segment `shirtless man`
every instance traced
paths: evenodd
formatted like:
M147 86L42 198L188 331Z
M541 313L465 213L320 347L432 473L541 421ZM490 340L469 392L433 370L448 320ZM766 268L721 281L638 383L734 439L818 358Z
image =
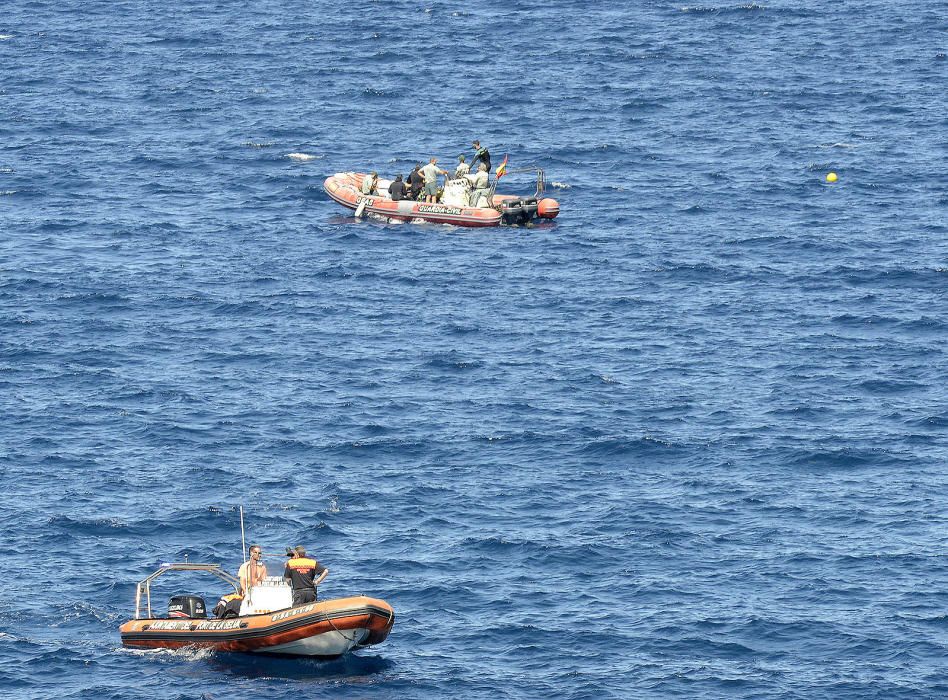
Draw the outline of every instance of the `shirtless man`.
M265 565L261 560L261 549L259 545L251 545L249 549L250 556L250 560L241 565L238 572L238 577L240 582L241 594L246 596L250 588L261 583L268 573Z

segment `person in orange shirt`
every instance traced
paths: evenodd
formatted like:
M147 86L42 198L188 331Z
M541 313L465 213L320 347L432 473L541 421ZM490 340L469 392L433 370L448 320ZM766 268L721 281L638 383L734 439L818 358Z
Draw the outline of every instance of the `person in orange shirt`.
M214 608L212 612L217 618L222 619L238 617L243 597L236 593L232 593L223 595Z
M329 572L328 568L321 566L316 560L307 557L305 547L298 546L292 550L288 550L287 555L291 557L285 567L284 578L289 580L293 590L293 607L317 601L317 593L316 588L325 578Z

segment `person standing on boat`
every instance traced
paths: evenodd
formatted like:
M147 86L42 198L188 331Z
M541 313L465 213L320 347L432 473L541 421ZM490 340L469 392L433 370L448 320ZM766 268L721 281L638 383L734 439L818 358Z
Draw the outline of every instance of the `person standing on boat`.
M410 198L414 201L418 200L419 195L423 189L424 177L421 173L421 164L417 164L411 172L408 179L410 190Z
M426 203L436 203L437 199L438 185L438 174L448 176L447 171L437 167L437 157L431 157L428 165L421 168L421 172L424 176L425 184L424 192L425 196Z
M267 570L265 565L261 560L261 549L259 545L254 544L249 547L250 560L241 565L239 569L238 574L241 590L241 595L247 595L251 587L257 585L263 581L267 574Z
M468 174L470 171L471 166L465 162L465 156L460 154L458 158L459 162L454 174L454 179L459 179Z
M479 159L482 164L486 165L486 169L489 174L491 167L490 155L487 148L481 146L479 140L473 140L472 145L475 151L475 154L470 164L470 168L474 168Z
M285 567L284 578L289 580L293 590L293 607L317 601L316 587L325 579L329 572L328 568L321 566L316 560L306 557L306 549L300 545L293 550L288 550L288 556L291 556Z
M390 197L393 201L399 201L405 199L406 195L406 186L402 179L402 174L397 174L393 182L389 185L388 190Z

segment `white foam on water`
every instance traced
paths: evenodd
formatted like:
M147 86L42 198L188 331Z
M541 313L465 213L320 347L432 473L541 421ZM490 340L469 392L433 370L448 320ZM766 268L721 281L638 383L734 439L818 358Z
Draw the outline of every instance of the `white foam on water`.
M290 153L285 156L290 159L300 162L304 162L314 160L320 157L314 155L303 153L295 153Z
M183 660L201 660L206 659L212 656L216 653L214 649L207 647L188 646L177 649L167 649L163 648L147 649L128 647L116 647L116 651L129 654L135 656L156 658L167 658Z
M2 34L0 34L0 40L7 40L13 38L14 35Z
M571 184L560 182L554 181L549 183L550 186L559 189L567 189L571 188Z

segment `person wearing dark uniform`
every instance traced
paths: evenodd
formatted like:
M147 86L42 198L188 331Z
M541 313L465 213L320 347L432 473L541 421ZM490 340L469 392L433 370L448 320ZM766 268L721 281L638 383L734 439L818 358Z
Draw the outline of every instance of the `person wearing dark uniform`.
M329 572L328 568L321 566L316 560L306 557L305 547L299 546L292 550L288 550L288 556L291 556L285 567L284 578L289 580L293 590L292 606L297 606L317 601L317 593L316 588L324 579Z
M479 140L476 140L471 143L475 153L470 165L470 170L476 172L474 169L478 161L479 161L486 165L488 174L490 173L491 167L490 155L487 148L481 146Z
M420 170L421 166L418 163L409 175L410 199L417 200L424 186L425 179Z
M393 201L399 201L406 198L406 187L402 179L402 175L399 174L389 186L388 189L390 197Z
M243 597L236 593L226 595L222 596L212 611L217 618L221 619L238 617Z

